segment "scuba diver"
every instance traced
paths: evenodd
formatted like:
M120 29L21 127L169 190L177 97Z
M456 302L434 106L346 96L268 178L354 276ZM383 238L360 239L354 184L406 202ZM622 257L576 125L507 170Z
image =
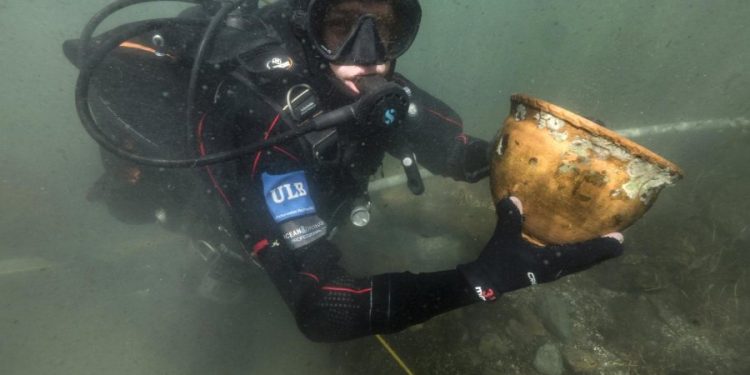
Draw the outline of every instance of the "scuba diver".
M449 107L396 72L396 60L409 49L418 32L422 10L418 0L282 0L259 7L257 1L203 1L174 18L143 21L121 26L92 38L93 30L106 16L123 7L148 0L119 0L93 18L80 39L65 42L65 54L81 69L76 94L77 109L85 128L101 146L106 172L89 194L91 199L104 201L120 219L133 222L159 220L197 240L212 252L227 253L245 268L257 263L266 272L293 313L300 330L313 341L341 341L374 334L396 332L445 312L482 301L496 301L501 294L576 273L622 253L622 234L616 233L581 243L540 247L522 239L523 204L512 196L497 203L497 227L476 260L449 270L417 274L406 272L354 277L339 265L341 251L329 240L339 225L365 226L370 219L368 184L388 153L401 161L409 188L416 196L424 190L419 170L420 165L434 174L473 184L489 175L489 143L464 133L460 117Z

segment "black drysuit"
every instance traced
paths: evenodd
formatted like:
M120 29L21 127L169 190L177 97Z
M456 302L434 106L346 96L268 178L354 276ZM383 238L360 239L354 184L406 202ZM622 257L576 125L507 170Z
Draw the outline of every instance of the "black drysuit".
M391 79L403 87L410 96L409 114L401 128L384 132L361 132L338 129L336 136L338 141L328 148L325 155L316 155L309 138L302 137L235 160L199 169L208 185L208 192L224 205L234 221L234 232L242 244L241 252L256 259L268 274L294 314L299 327L306 336L315 341L346 340L371 334L395 332L444 312L479 301L476 295L458 270L418 274L394 273L355 278L339 265L340 251L327 238L335 227L348 220L354 201L367 197L367 181L378 169L386 153L401 157L405 152L414 153L419 164L435 174L475 183L488 173L487 142L465 135L459 116L445 104L417 87L402 76L393 73ZM286 106L289 89L298 84L308 84L319 98L321 110L331 110L354 101L337 90L328 68L294 32L282 7L269 6L258 14L260 31L248 33L268 37L267 42L254 43L231 30L220 34L201 83L200 111L196 111L195 139L198 153L205 155L237 148L280 133L297 125ZM137 39L140 47L121 52L154 57L149 35ZM180 65L179 53L171 50L165 59L177 69L187 70L188 63ZM234 53L231 40L243 42L241 50ZM190 42L180 46L190 55Z
M396 273L356 278L338 265L340 250L326 239L331 230L349 217L352 201L365 194L367 180L379 167L386 152L401 157L403 147L414 152L419 163L433 173L463 181L477 181L488 174L487 143L464 134L459 116L445 104L397 74L392 79L405 88L410 97L409 113L402 128L388 135L374 134L358 138L339 131L338 161L330 162L317 160L302 140L283 144L233 162L206 168L214 190L228 206L247 252L253 254L268 274L293 312L301 330L312 340L329 341L350 339L370 334L394 332L426 320L437 314L472 303L478 298L457 270L422 274ZM349 100L336 91L331 82L318 76L331 74L322 69L307 76L303 73L311 63L309 53L294 40L287 40L285 51L275 52L294 61L294 72L259 72L241 68L220 84L214 96L215 104L202 120L197 133L201 151L209 154L272 136L289 128L288 111L281 111L288 88L297 83L310 83L320 97L322 109L333 109ZM260 63L246 62L245 66L264 66ZM292 36L281 29L279 35Z
M341 252L325 238L335 226L348 219L353 201L366 191L361 182L376 171L387 151L400 156L392 147L406 139L420 164L433 173L464 181L474 181L487 174L486 143L465 134L458 116L444 104L399 76L396 81L406 86L411 94L411 109L403 128L394 136L400 139L376 143L372 149L355 142L355 155L352 162L321 166L306 156L306 148L294 142L251 155L237 161L206 168L213 188L229 208L248 253L254 254L273 281L294 313L300 328L310 339L325 341L349 339L369 334L393 332L423 321L435 315L473 302L477 297L457 270L416 275L409 273L386 274L360 278L353 277L337 264ZM278 113L269 107L266 111L239 107L226 112L218 105L216 112L207 114L198 133L202 151L208 153L227 149L227 144L236 145L280 132L284 127ZM240 82L224 84L219 96L235 105L233 97L244 103L251 94ZM306 201L301 205L283 206L289 200Z

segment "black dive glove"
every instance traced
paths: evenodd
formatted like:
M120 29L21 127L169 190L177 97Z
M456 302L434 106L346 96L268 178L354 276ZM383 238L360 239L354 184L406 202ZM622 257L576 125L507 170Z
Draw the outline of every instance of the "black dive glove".
M500 294L540 283L550 282L573 273L584 270L598 263L622 254L621 234L619 240L614 237L602 237L583 242L563 245L553 245L542 247L534 245L523 239L521 235L523 217L521 212L509 197L497 203L496 208L498 220L493 236L475 261L457 267L482 301L494 301Z

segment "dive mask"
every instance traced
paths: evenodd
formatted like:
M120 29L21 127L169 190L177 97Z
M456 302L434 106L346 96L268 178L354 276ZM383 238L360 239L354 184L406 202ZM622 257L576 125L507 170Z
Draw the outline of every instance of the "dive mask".
M351 65L375 65L394 60L405 52L415 39L421 19L421 8L417 0L311 0L308 9L306 23L309 35L317 51L327 60L338 64Z

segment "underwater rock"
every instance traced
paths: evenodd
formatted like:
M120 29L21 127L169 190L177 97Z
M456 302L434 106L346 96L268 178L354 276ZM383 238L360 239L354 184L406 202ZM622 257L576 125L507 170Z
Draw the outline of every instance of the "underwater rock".
M590 342L585 342L575 346L569 345L564 346L562 350L562 356L566 367L574 374L620 375L626 375L630 373L627 363L603 346Z
M408 328L408 331L412 332L416 332L420 331L424 329L424 323L420 323L420 324L413 325Z
M552 343L548 343L541 346L537 351L533 363L534 368L543 375L562 375L564 369L562 358L560 351L556 345Z
M511 343L505 340L495 333L488 333L483 335L480 339L478 350L481 355L488 359L494 360L508 353L511 348Z
M525 332L529 335L540 337L550 335L544 326L544 324L537 314L528 306L523 306L519 308L520 318L520 322L522 325Z
M498 362L489 367L486 367L481 370L481 375L514 375L518 374L518 375L522 374L521 370L517 366L513 364L509 364L500 362Z
M566 300L557 295L549 293L545 293L537 307L537 312L545 327L554 335L563 342L567 342L572 336L573 321L571 315L570 307Z
M590 373L600 367L600 364L596 357L593 353L572 347L564 347L562 353L565 363L570 370L577 374L582 373Z
M531 344L534 340L534 336L528 332L525 326L516 319L510 319L506 328L506 332L513 340L515 342L523 344Z

